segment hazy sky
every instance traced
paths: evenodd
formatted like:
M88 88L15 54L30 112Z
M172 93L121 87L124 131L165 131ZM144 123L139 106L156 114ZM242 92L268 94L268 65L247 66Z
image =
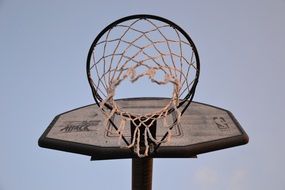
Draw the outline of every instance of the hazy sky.
M85 73L85 63L88 50L96 35L109 23L124 16L141 13L159 15L175 22L191 35L198 49L201 61L201 73L200 80L194 100L218 106L232 111L251 138L248 145L200 155L197 159L158 159L154 161L153 189L176 190L194 189L199 190L209 189L214 190L245 190L262 189L285 190L285 176L284 121L285 91L284 87L285 53L284 49L285 39L285 0L279 0L201 1L182 0L168 1L137 1L133 0L117 1L78 1L0 0L0 117L1 121L0 144L0 190L37 189L43 190L58 189L74 190L79 189L89 190L100 189L112 190L119 189L131 189L131 160L120 160L89 162L90 157L63 152L39 148L36 141L52 120L55 115L77 107L83 106L94 102Z

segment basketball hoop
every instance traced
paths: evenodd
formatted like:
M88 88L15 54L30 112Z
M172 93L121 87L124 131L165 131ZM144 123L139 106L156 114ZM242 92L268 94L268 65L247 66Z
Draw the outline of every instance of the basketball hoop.
M105 126L113 125L119 135L119 143L124 140L127 148L132 148L139 157L143 157L148 156L151 151L155 150L152 145L157 146L170 140L171 136L171 129L180 122L180 118L191 102L194 96L196 86L198 82L200 66L198 52L193 42L187 33L181 28L174 23L166 19L160 17L149 15L134 15L117 20L105 28L95 39L90 48L87 59L87 73L88 79L95 101L102 111L105 116ZM172 84L173 88L170 100L163 108L152 112L142 114L129 112L116 103L115 96L117 87L124 81L129 80L132 84L144 77L147 77L153 84L161 85ZM158 119L163 120L163 127L168 129L164 136L159 139L150 131ZM129 121L135 128L133 131L131 143L127 141L124 136L124 129ZM114 115L120 116L120 121L118 125L111 121ZM168 123L166 117L171 113L175 118L172 123ZM143 148L143 152L139 151Z

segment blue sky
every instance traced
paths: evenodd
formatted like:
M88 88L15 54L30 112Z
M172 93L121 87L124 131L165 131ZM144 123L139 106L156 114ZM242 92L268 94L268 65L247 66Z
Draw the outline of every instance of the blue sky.
M284 76L285 12L285 0L266 1L254 0L228 1L224 0L210 1L161 1L137 1L133 0L117 1L70 1L0 0L0 83L1 87L0 110L1 125L0 140L0 190L33 189L87 189L130 189L131 179L131 160L119 160L90 162L89 157L39 148L37 144L38 139L55 115L74 108L89 104L94 101L89 88L85 72L85 63L88 50L96 35L109 23L119 18L133 14L143 13L159 15L175 22L191 35L198 49L201 61L201 75L194 100L222 107L232 111L251 138L248 145L201 155L196 159L158 159L154 161L153 189L193 189L202 190L206 189L233 190L271 189L278 190L284 189L285 151L282 147L285 143L284 136L285 132L283 119L285 102Z

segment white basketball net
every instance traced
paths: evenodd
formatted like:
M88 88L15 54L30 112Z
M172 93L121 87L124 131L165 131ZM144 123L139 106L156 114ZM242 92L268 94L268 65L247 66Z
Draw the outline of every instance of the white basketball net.
M94 48L90 62L90 79L92 88L96 91L95 95L105 116L105 120L106 130L110 120L115 115L120 117L120 121L117 131L119 135L119 143L121 143L127 122L131 122L136 127L134 131L132 141L127 147L133 148L139 157L144 157L149 155L151 145L151 141L156 144L170 141L172 127L180 122L181 113L178 107L180 100L184 98L191 89L195 79L197 70L196 63L196 58L193 52L191 45L179 31L168 24L163 22L151 19L133 19L118 24L103 34L97 43ZM126 79L134 83L144 77L147 77L151 82L160 85L173 84L172 96L168 104L160 110L145 114L138 114L130 113L120 108L114 99L117 87ZM162 119L164 127L168 129L168 138L164 139L158 139L151 134L150 129L156 119ZM166 117L170 111L175 115L176 119L175 123L167 123ZM144 136L144 146L142 153L140 143L141 135ZM144 127L143 134L140 129Z

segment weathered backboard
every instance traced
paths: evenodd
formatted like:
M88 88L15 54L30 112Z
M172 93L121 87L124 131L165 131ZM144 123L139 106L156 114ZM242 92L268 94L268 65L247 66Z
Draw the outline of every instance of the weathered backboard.
M196 102L192 102L182 117L180 124L175 126L172 130L172 137L170 142L164 143L157 149L156 153L151 155L152 158L181 158L194 157L199 154L245 144L248 142L248 136L234 117L230 112L224 109L201 103ZM136 154L129 149L125 148L123 143L119 144L118 135L112 125L109 126L107 131L104 123L105 119L101 111L96 104L94 104L69 111L56 116L39 140L39 146L59 150L87 155L91 156L93 160L108 159L135 158ZM165 98L134 98L118 100L122 108L133 113L145 113L162 108L170 99ZM166 129L162 125L162 121L157 120L156 137L161 137L166 133ZM129 142L131 139L130 124L125 127L125 137ZM116 115L112 122L117 123L119 119ZM168 123L174 119L170 114Z

